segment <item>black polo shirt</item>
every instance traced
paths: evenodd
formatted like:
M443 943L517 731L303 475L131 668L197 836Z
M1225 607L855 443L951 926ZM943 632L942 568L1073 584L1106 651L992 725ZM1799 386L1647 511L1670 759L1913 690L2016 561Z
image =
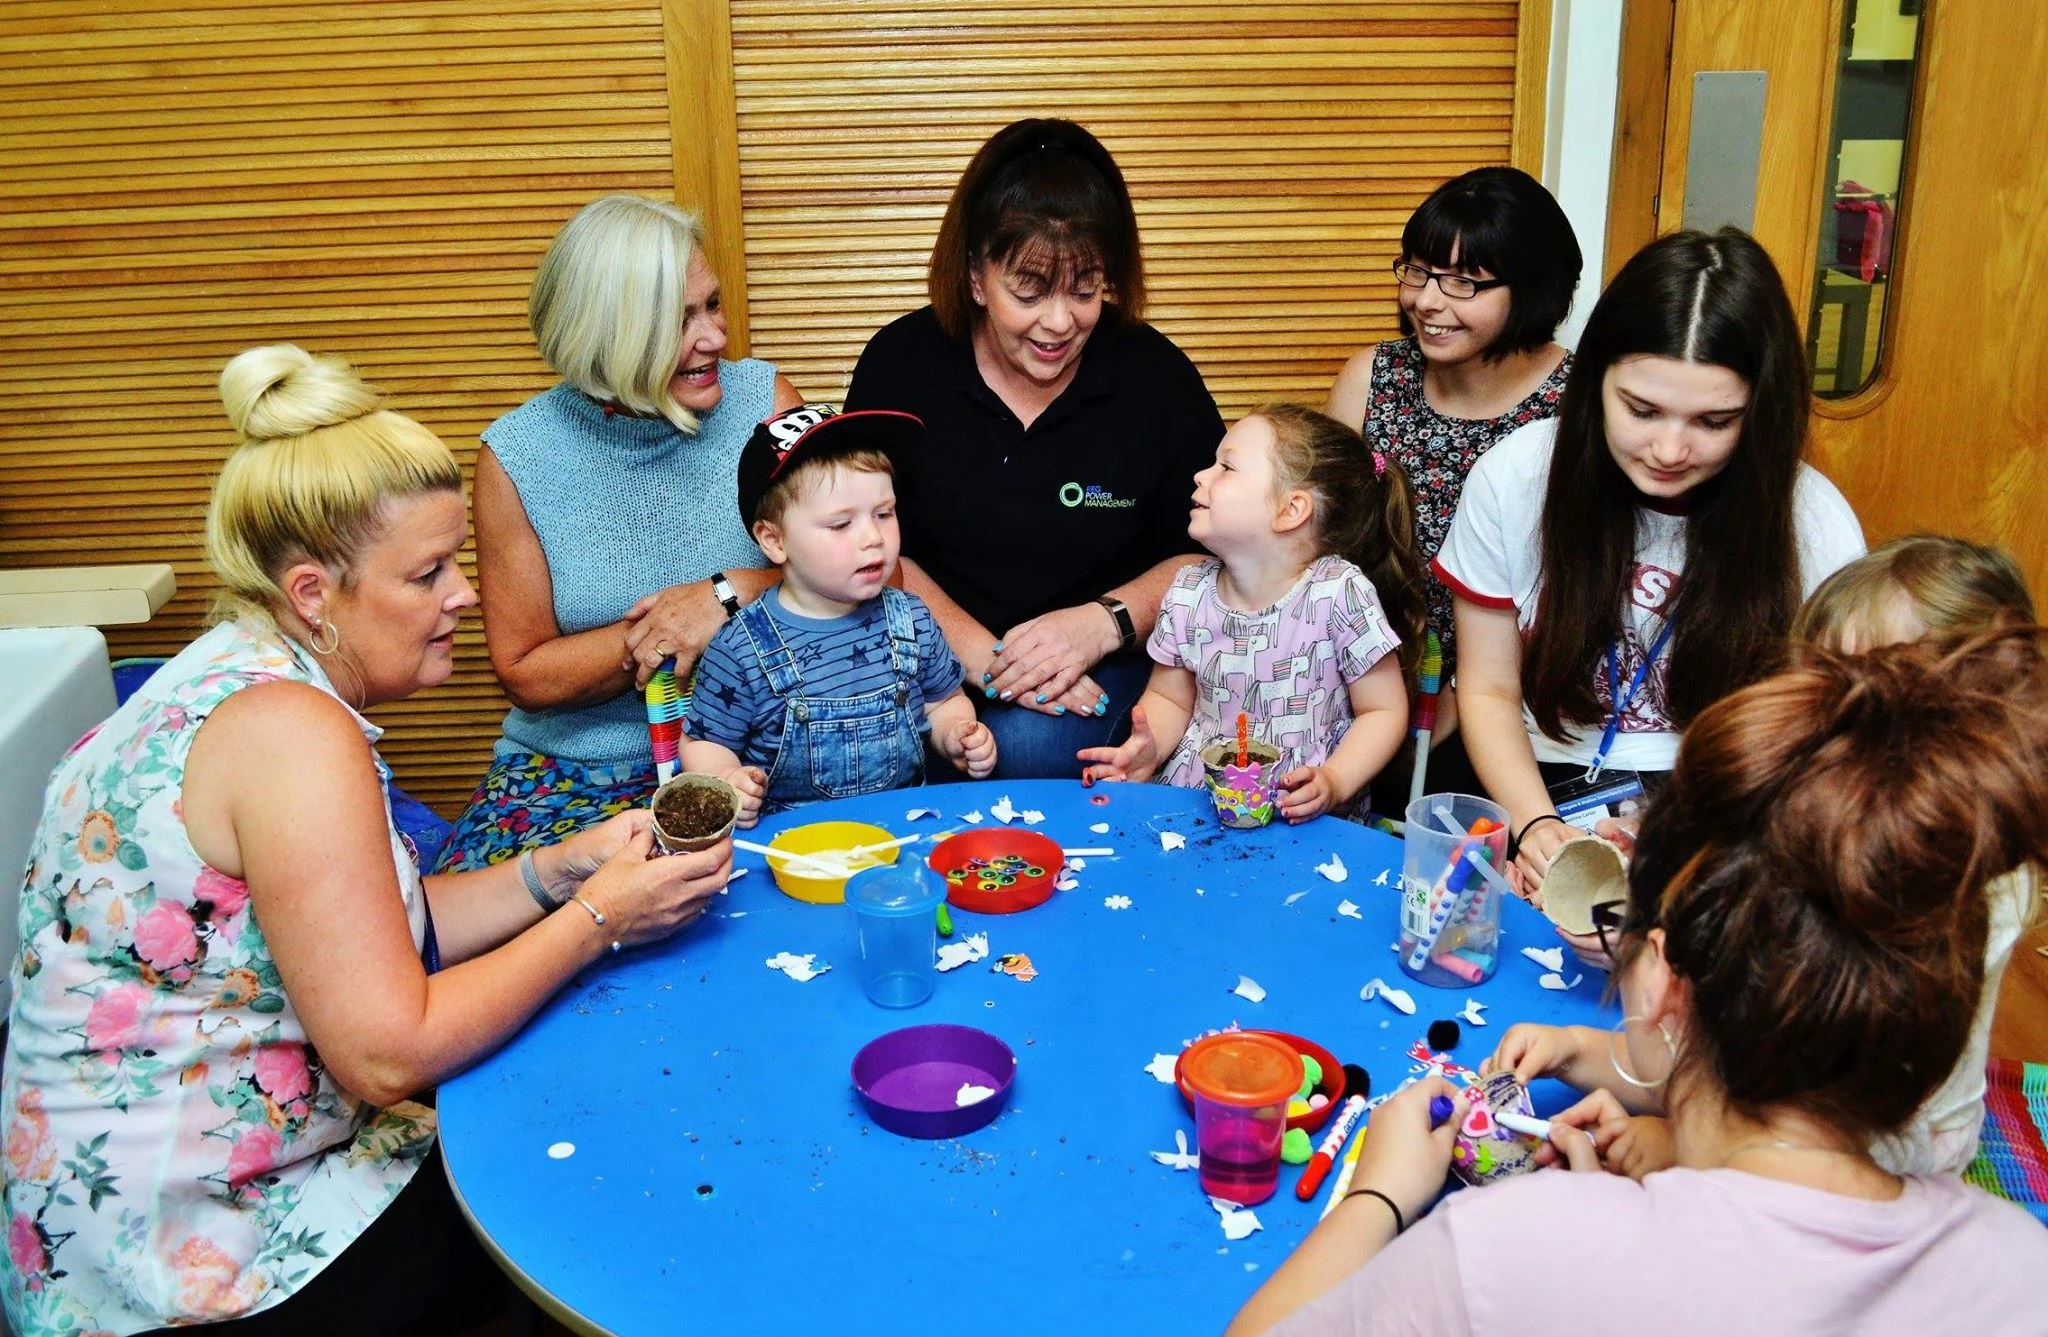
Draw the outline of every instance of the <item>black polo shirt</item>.
M1199 550L1187 534L1193 474L1212 463L1225 426L1196 366L1171 341L1147 324L1120 319L1111 307L1088 339L1072 382L1027 430L982 379L969 341L948 339L928 307L894 321L871 338L858 363L845 400L845 409L899 409L917 414L926 426L921 447L897 461L896 482L904 551L968 612L996 635L1052 609L1087 603L1170 556Z

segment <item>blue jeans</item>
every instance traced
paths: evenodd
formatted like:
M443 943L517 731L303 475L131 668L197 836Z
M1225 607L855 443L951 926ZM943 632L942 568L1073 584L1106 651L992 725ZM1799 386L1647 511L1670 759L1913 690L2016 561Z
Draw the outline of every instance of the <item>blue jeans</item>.
M1130 708L1138 701L1150 676L1151 661L1136 652L1111 656L1088 671L1109 698L1104 715L1050 715L999 701L991 701L971 691L979 716L995 736L998 752L993 778L1002 780L1043 778L1078 779L1083 767L1076 754L1082 748L1118 744L1128 735Z

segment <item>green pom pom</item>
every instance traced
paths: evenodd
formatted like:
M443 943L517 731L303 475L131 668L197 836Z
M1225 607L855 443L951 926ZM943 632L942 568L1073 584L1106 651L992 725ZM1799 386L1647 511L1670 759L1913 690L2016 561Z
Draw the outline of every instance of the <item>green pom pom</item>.
M1316 1087L1323 1084L1324 1074L1319 1062L1312 1056L1305 1054L1301 1056L1305 1071L1306 1085L1302 1093L1305 1096Z
M1304 1164L1310 1160L1313 1154L1312 1142L1307 1132L1301 1129L1290 1129L1285 1134L1282 1142L1281 1157L1284 1162L1293 1165Z

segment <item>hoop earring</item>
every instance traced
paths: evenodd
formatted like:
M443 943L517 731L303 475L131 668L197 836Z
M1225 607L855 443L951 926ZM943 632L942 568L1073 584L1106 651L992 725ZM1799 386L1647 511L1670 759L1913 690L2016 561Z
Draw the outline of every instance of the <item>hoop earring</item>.
M1608 1043L1610 1060L1618 1075L1626 1082L1640 1089L1653 1090L1663 1086L1670 1079L1670 1072L1655 1080L1645 1080L1631 1071L1625 1057L1627 1049L1626 1040L1627 1028L1630 1023L1645 1021L1645 1017L1625 1015L1620 1022L1610 1029ZM1662 1021L1656 1024L1657 1032L1664 1041L1670 1053L1674 1068L1678 1052L1676 1042Z
M331 656L337 652L341 643L341 634L337 624L316 619L312 623L310 636L307 643L309 649L318 656L325 657ZM322 632L331 632L331 639L328 644L322 646L320 639Z

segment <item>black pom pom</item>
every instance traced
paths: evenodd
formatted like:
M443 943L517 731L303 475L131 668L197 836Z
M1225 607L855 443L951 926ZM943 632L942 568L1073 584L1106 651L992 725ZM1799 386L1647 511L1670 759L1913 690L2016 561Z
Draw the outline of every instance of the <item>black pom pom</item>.
M1444 1019L1432 1022L1427 1031L1427 1042L1432 1051L1447 1051L1455 1049L1460 1040L1460 1028L1454 1020Z
M1371 1081L1369 1073L1362 1066L1347 1063L1342 1066L1345 1082L1345 1090L1347 1099L1351 1096L1369 1096L1371 1092Z

